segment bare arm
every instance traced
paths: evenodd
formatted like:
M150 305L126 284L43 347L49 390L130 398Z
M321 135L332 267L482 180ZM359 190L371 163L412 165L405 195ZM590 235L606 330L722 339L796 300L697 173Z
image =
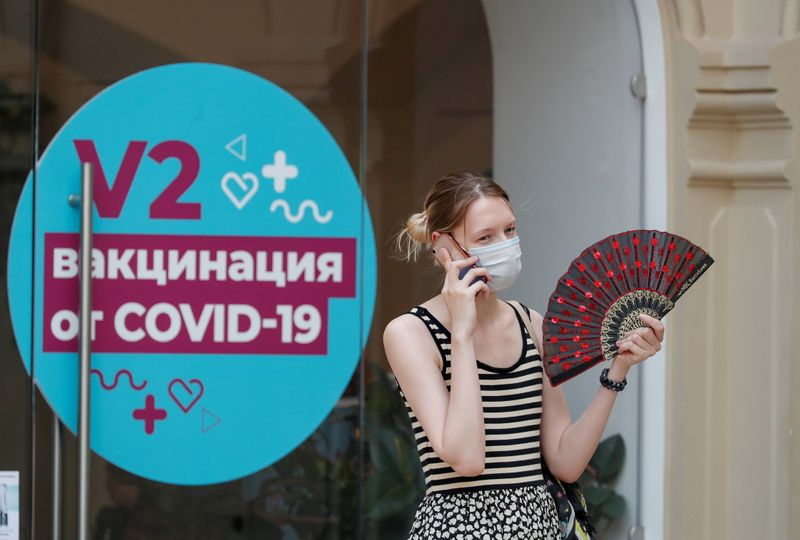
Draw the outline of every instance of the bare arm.
M429 346L433 342L426 329L411 315L402 315L388 324L384 333L384 347L393 372L408 402L422 426L436 454L462 476L480 475L484 467L485 444L483 414L477 370L474 366L474 351L471 337L467 339L453 337L451 345L451 385L449 393ZM468 365L471 358L473 366Z
M553 387L545 375L543 385L542 450L546 461L552 473L566 482L575 482L585 469L598 445L617 397L617 392L600 386L594 398L580 417L573 423L562 387ZM621 381L625 378L632 365L643 361L660 350L664 332L664 324L654 318L649 317L643 321L651 328L639 329L626 335L624 340L620 345L619 353L610 366L608 375L608 379ZM535 311L531 310L532 327L542 343L542 316Z
M473 335L476 322L475 295L488 290L485 283L474 278L489 274L484 268L473 268L459 281L458 270L475 262L474 258L451 262L446 250L438 250L437 258L447 270L442 294L451 316L451 377L449 393L435 361L436 350L430 346L431 340L426 329L410 315L404 315L390 322L384 333L384 345L390 365L411 408L425 431L436 454L462 476L480 475L485 466L485 433L480 386L475 359Z

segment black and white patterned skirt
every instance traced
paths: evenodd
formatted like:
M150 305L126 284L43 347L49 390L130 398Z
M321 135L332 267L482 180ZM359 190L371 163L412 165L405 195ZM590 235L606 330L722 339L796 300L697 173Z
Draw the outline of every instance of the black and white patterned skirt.
M419 504L409 535L409 540L448 539L457 540L557 540L561 537L556 507L545 485L541 485L449 493L433 493L425 496Z

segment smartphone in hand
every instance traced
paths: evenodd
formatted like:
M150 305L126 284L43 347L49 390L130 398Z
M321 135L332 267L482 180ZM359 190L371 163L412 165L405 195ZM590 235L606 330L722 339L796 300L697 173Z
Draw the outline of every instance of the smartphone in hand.
M469 253L464 250L448 233L442 233L433 245L434 250L443 249L447 249L452 260L462 260L470 257ZM473 263L472 265L460 269L459 274L459 279L462 279L471 268L477 267L477 264ZM488 281L484 276L479 276L469 285L473 284L479 280L485 283Z

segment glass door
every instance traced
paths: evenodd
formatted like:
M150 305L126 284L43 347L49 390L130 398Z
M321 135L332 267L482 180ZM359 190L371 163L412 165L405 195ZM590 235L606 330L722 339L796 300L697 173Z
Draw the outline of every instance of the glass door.
M0 356L0 538L27 538L31 536L33 524L31 519L32 493L31 486L36 479L32 462L32 448L38 434L34 430L34 417L41 412L41 401L36 398L30 376L31 364L22 362L20 352L30 348L30 334L14 336L7 306L12 298L27 305L31 303L31 290L15 289L9 286L15 276L24 276L31 266L31 255L17 259L8 259L8 245L15 208L33 160L35 137L34 118L35 96L34 55L34 14L32 0L0 3L0 221L2 293L4 307L0 312L0 331L2 335ZM29 216L18 223L20 248L30 254L32 247L32 220ZM42 430L48 429L45 423L40 423Z
M82 163L90 163L93 175L90 458L88 494L90 538L104 539L354 538L360 536L360 359L373 311L376 284L374 238L360 180L362 33L362 2L354 0L324 6L314 2L283 3L111 2L65 2L42 0L39 13L40 134L22 131L4 159L19 166L2 174L18 182L8 192L9 222L36 143L40 148L37 189L21 200L15 228L35 220L35 266L11 285L36 291L26 304L40 397L36 424L20 414L29 383L19 359L6 354L3 383L15 387L10 426L9 468L25 469L29 453L35 449L37 538L74 538L78 528L78 271ZM28 57L27 76L11 82L22 118L35 99L30 85L33 47L16 44ZM9 311L14 319L24 319L25 305L15 303ZM17 15L23 26L33 21L30 10ZM14 232L12 255L18 252L22 236ZM30 425L43 434L31 446Z
M544 90L571 88L578 103L601 82L626 113L615 152L603 154L608 163L626 162L626 181L636 181L640 143L639 103L630 103L626 81L610 70L591 84L551 85L558 77L594 77L594 72L550 53L564 49L586 59L570 30L576 10L537 3L442 0L372 3L365 0L277 2L27 0L0 3L0 162L4 235L5 353L0 362L0 533L5 509L20 509L20 538L76 538L79 497L78 319L82 165L91 165L92 198L90 432L88 527L91 539L404 539L425 486L407 413L392 384L380 337L388 321L438 292L440 275L426 260L413 269L393 256L391 238L407 216L420 210L427 188L441 175L461 168L493 176L512 193L531 255L547 245L535 225L547 211L537 197L568 197L572 184L551 180L585 164L554 130L585 122L559 89L550 100ZM582 41L608 44L606 62L622 49L634 65L633 33L611 40L616 23L633 32L632 11L609 9ZM557 269L539 257L513 293L540 312ZM636 459L630 458L620 486L630 504L605 537L622 537L636 512ZM636 443L634 402L611 417L626 425L626 440ZM527 32L531 20L559 32Z

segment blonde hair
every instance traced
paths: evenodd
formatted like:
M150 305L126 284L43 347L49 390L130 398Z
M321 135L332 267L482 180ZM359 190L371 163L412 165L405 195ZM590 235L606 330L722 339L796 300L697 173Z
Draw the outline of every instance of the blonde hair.
M500 197L509 202L508 194L504 189L488 177L473 172L454 172L441 177L435 182L426 195L422 211L412 214L407 220L405 226L396 234L396 248L403 260L416 261L420 253L430 245L431 233L435 231L451 233L463 220L471 203L480 198L493 196Z

